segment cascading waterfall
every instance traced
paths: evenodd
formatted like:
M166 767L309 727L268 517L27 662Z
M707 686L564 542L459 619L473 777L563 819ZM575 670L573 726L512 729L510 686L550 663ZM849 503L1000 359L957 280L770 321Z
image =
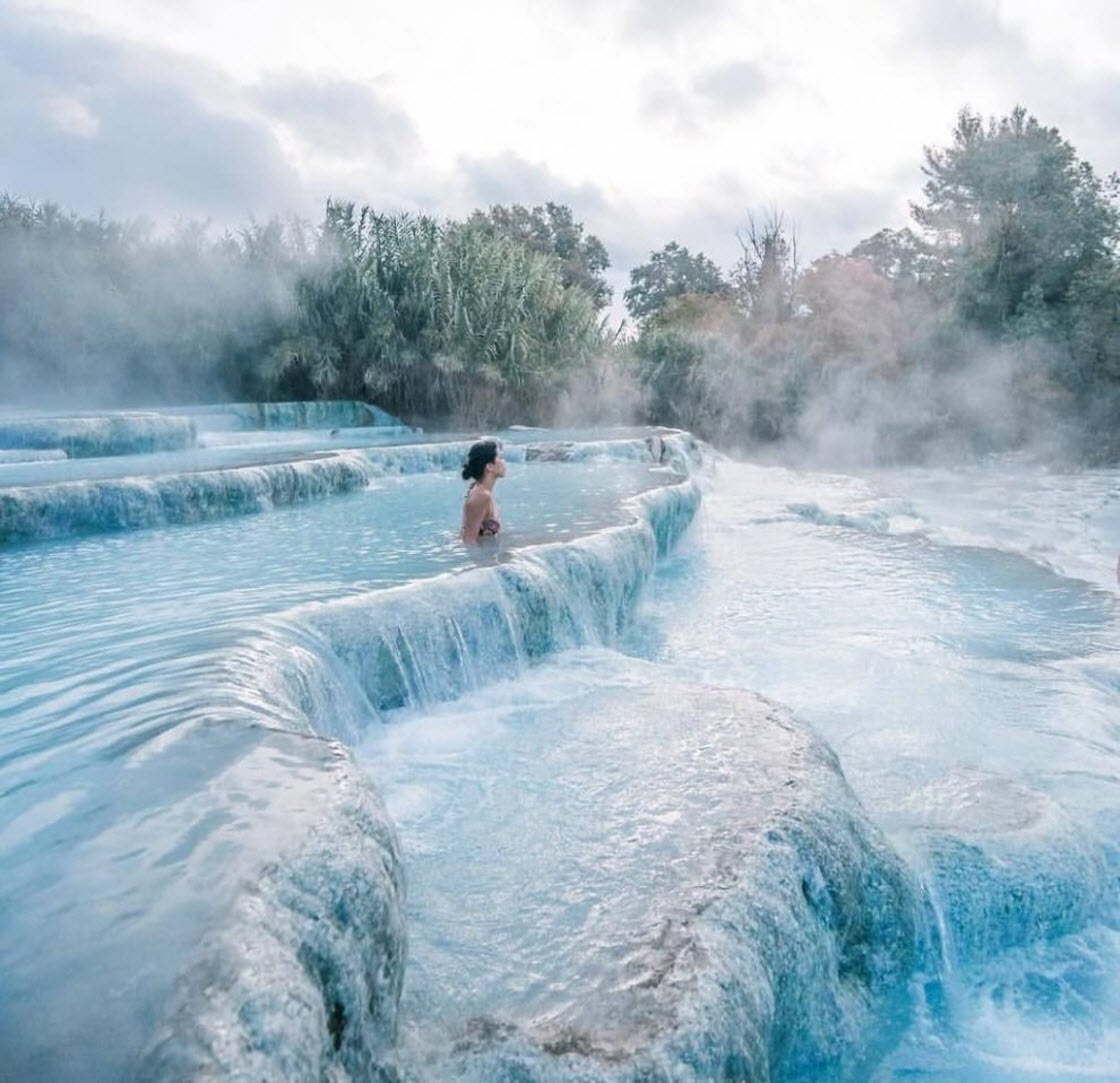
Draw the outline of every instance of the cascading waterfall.
M333 1067L355 1079L370 1078L387 1059L404 969L403 868L395 835L368 785L353 780L348 756L323 750L336 779L322 825L312 827L295 853L287 852L249 892L241 891L179 980L173 1009L138 1071L146 1078L207 1078L214 1073L313 1078ZM352 741L390 709L448 699L470 686L471 661L495 659L514 668L561 647L614 641L660 549L667 550L687 527L700 499L695 483L685 482L635 499L635 523L563 546L545 547L501 566L291 611L274 624L272 636L235 648L221 666L227 688L254 681L255 710L285 731L310 732ZM308 771L308 755L299 755L300 772Z
M194 522L267 510L271 508L363 488L376 477L450 470L460 466L470 441L455 441L322 453L302 459L200 471L162 473L154 477L132 476L0 488L0 544ZM586 447L570 443L509 445L509 461L586 461L602 456L624 461L640 461L650 455L644 440L599 441ZM691 451L683 437L666 438L666 461L682 467Z
M63 460L68 457L66 452L60 448L53 448L49 449L8 449L0 450L0 463L13 463L46 462Z
M10 470L56 470L56 480L1 489L1 602L10 608L0 660L0 873L0 1050L14 1079L632 1080L966 1080L1114 1078L1120 1061L1117 901L1119 651L1115 594L1069 575L1095 566L1120 490L1108 472L1027 486L1014 463L999 484L1048 516L1017 514L983 528L984 479L902 472L870 483L713 461L688 435L661 432L599 437L512 433L503 508L519 509L524 537L476 566L454 543L463 440L348 446L308 456L305 442L274 440L274 461L245 463L240 439L208 450L207 471L173 456L159 475L130 477L54 457ZM1057 521L1077 545L1036 533L1042 521ZM570 492L599 509L581 519Z
M0 448L59 450L71 457L93 457L111 455L128 455L159 450L174 450L192 447L196 439L196 426L190 418L165 416L161 414L138 413L121 415L52 417L17 417L0 419Z
M351 400L326 401L227 403L180 407L160 407L159 413L188 416L194 421L199 431L209 431L364 427L369 426L403 428L399 420L373 404Z
M388 708L447 699L466 686L472 651L486 650L495 619L508 664L524 665L562 646L614 641L655 561L687 527L700 500L695 481L679 480L631 498L625 523L568 544L529 548L503 564L291 610L260 622L254 635L237 623L190 637L188 653L173 640L148 674L125 677L115 662L99 719L14 731L7 759L13 767L35 754L57 765L8 803L13 822L0 836L15 892L29 901L43 890L37 850L45 828L66 838L74 821L84 825L58 869L50 898L89 891L107 852L123 851L111 861L116 888L105 888L96 909L66 907L54 916L57 959L28 951L40 916L29 907L13 925L28 932L4 950L11 1001L0 1035L13 1071L43 1078L187 1077L246 1071L290 1079L338 1070L365 1079L394 1032L404 957L403 868L394 830L368 780L329 736L355 742ZM76 1050L70 1035L109 1025L103 1003L76 1004L70 989L87 988L94 975L112 985L129 985L136 999L96 1052ZM461 446L392 451L374 464L386 475L431 471L462 459ZM118 777L111 805L96 802L100 763L137 768ZM38 710L12 683L7 706L19 715ZM56 965L74 974L72 984L43 982ZM71 788L50 799L51 779L69 772ZM274 477L305 467L298 463L273 467ZM161 959L159 967L133 968L143 957ZM620 462L632 459L630 446L613 448ZM179 779L174 787L150 785L165 775ZM237 493L228 475L218 493ZM160 1005L154 1030L148 1005ZM55 810L41 823L44 801ZM122 526L151 526L141 517ZM56 1023L36 1027L43 1014Z

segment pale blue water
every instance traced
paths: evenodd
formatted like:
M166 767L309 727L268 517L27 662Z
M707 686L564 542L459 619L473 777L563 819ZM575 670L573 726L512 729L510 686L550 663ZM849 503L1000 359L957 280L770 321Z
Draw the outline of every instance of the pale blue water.
M395 429L366 428L341 430L335 436L324 430L287 431L283 430L201 434L198 446L185 450L92 459L56 459L44 461L0 462L0 486L38 485L89 479L155 475L198 470L209 470L284 461L300 453L328 452L346 448L428 443L432 438L422 433L404 433Z
M389 451L369 487L251 516L0 548L0 1054L17 1079L191 1078L478 1079L681 1079L1057 1081L1120 1078L1120 624L1115 579L1120 473L1053 474L1016 461L957 471L888 471L863 479L706 460L699 520L694 485L649 462L643 434L523 434L519 443L583 439L558 462L514 461L499 490L504 546L474 562L453 538L464 484L450 470L459 451ZM284 454L306 450L295 438L270 442Z
M408 431L392 426L361 428L200 432L197 446L183 450L98 458L61 459L55 451L50 458L24 458L7 461L0 457L0 487L45 485L52 483L140 476L150 476L258 465L286 461L296 456L352 449L373 449L432 444L433 436L420 431ZM547 442L642 439L647 430L619 429L602 431L521 429L496 434L506 443L515 445L513 459L517 461L517 445L529 445L543 440ZM439 435L439 442L451 441L466 448L476 437L470 434ZM374 455L370 457L375 466L385 457ZM46 452L25 452L26 456L46 456Z
M901 1007L888 1008L870 1032L850 1031L849 1056L790 1057L777 1078L998 1081L1120 1079L1120 862L1120 609L1113 584L1120 477L1115 473L1054 477L1009 467L957 476L897 472L875 480L809 475L724 462L719 466L693 539L660 570L620 652L574 654L434 712L407 712L362 745L362 758L386 795L411 871L411 957L404 994L409 1063L422 1075L486 1079L505 1062L552 1079L536 1047L571 1031L615 1055L653 1009L627 1000L659 973L659 933L709 889L720 837L740 830L748 795L729 805L723 792L762 738L748 725L729 742L725 715L688 688L752 688L788 705L833 747L859 799L913 870L927 941ZM736 995L718 968L678 974L690 996L733 1005ZM955 482L953 507L974 533L1000 537L1007 548L949 543L954 524L939 519L948 482ZM473 1054L481 1017L515 1029L502 1054ZM1095 572L1097 584L1068 577L1021 554L1040 549ZM732 1048L717 1006L696 1025L700 1046ZM636 693L652 687L680 707L668 730ZM799 995L781 1008L807 1033L821 1023ZM877 1068L859 1057L875 1036L900 1043ZM708 1078L700 1056L679 1061L670 1078ZM1002 503L969 487L994 486L1000 473ZM757 986L775 990L776 975L761 968Z
M5 890L0 908L1 1042L18 1077L99 1079L131 1074L202 934L237 897L239 877L265 854L284 849L285 834L301 840L324 801L316 778L334 770L312 740L286 745L259 724L298 734L338 729L340 718L307 715L306 689L337 684L337 662L295 607L353 598L360 611L389 585L433 583L429 598L459 594L447 576L514 565L523 548L570 539L635 519L623 502L673 478L654 464L600 460L584 463L514 463L497 497L511 509L498 542L467 552L456 537L465 483L450 471L379 478L367 489L247 517L17 546L0 550L0 788L5 808L0 843ZM373 723L376 713L359 691L351 709L357 726ZM387 634L408 615L390 600L380 607ZM115 1039L91 1045L91 1036L103 1029Z

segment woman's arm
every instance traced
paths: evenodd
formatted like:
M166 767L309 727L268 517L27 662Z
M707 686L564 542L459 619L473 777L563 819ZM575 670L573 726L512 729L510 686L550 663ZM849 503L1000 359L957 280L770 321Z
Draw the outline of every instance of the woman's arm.
M464 503L461 533L461 539L465 544L473 546L478 544L479 534L481 524L491 504L491 497L483 489L475 487L467 496Z

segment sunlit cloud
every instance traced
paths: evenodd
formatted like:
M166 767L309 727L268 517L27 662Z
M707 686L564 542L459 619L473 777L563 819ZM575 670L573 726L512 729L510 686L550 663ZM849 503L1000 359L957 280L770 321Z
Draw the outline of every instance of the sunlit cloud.
M88 139L96 137L100 131L100 123L98 118L85 103L76 97L68 95L57 95L44 98L41 104L48 121L61 133Z
M211 0L153 6L145 0L0 0L0 137L7 149L0 186L28 197L55 199L81 212L209 217L226 224L288 211L314 218L330 196L447 217L493 202L565 202L608 245L616 270L672 239L723 262L735 256L734 231L751 208L778 206L799 222L805 258L850 247L879 227L905 225L908 200L920 198L922 147L945 143L961 106L999 116L1020 103L1060 130L1102 174L1120 167L1120 53L1106 45L1120 36L1120 8L1088 0L1057 12L1040 1L927 4L866 0L841 7L802 0L760 0L756 3L552 0L528 11L514 0L496 0L483 11L443 0L360 8L323 0L309 20L306 8L253 0L222 6Z

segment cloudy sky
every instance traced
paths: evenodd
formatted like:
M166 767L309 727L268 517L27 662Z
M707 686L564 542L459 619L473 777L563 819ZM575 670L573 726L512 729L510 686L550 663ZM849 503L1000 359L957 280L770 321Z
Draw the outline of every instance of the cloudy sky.
M750 213L777 207L796 225L804 258L848 248L880 227L906 224L908 201L920 196L922 146L945 144L960 106L1003 115L1018 102L1059 131L1103 174L1120 168L1120 5L1113 0L847 0L427 0L293 3L271 0L0 0L0 192L59 203L81 213L209 218L222 227L282 212L317 218L328 195L443 216L498 202L564 202L607 244L619 293L632 266L672 239L730 266L739 252L735 234Z

